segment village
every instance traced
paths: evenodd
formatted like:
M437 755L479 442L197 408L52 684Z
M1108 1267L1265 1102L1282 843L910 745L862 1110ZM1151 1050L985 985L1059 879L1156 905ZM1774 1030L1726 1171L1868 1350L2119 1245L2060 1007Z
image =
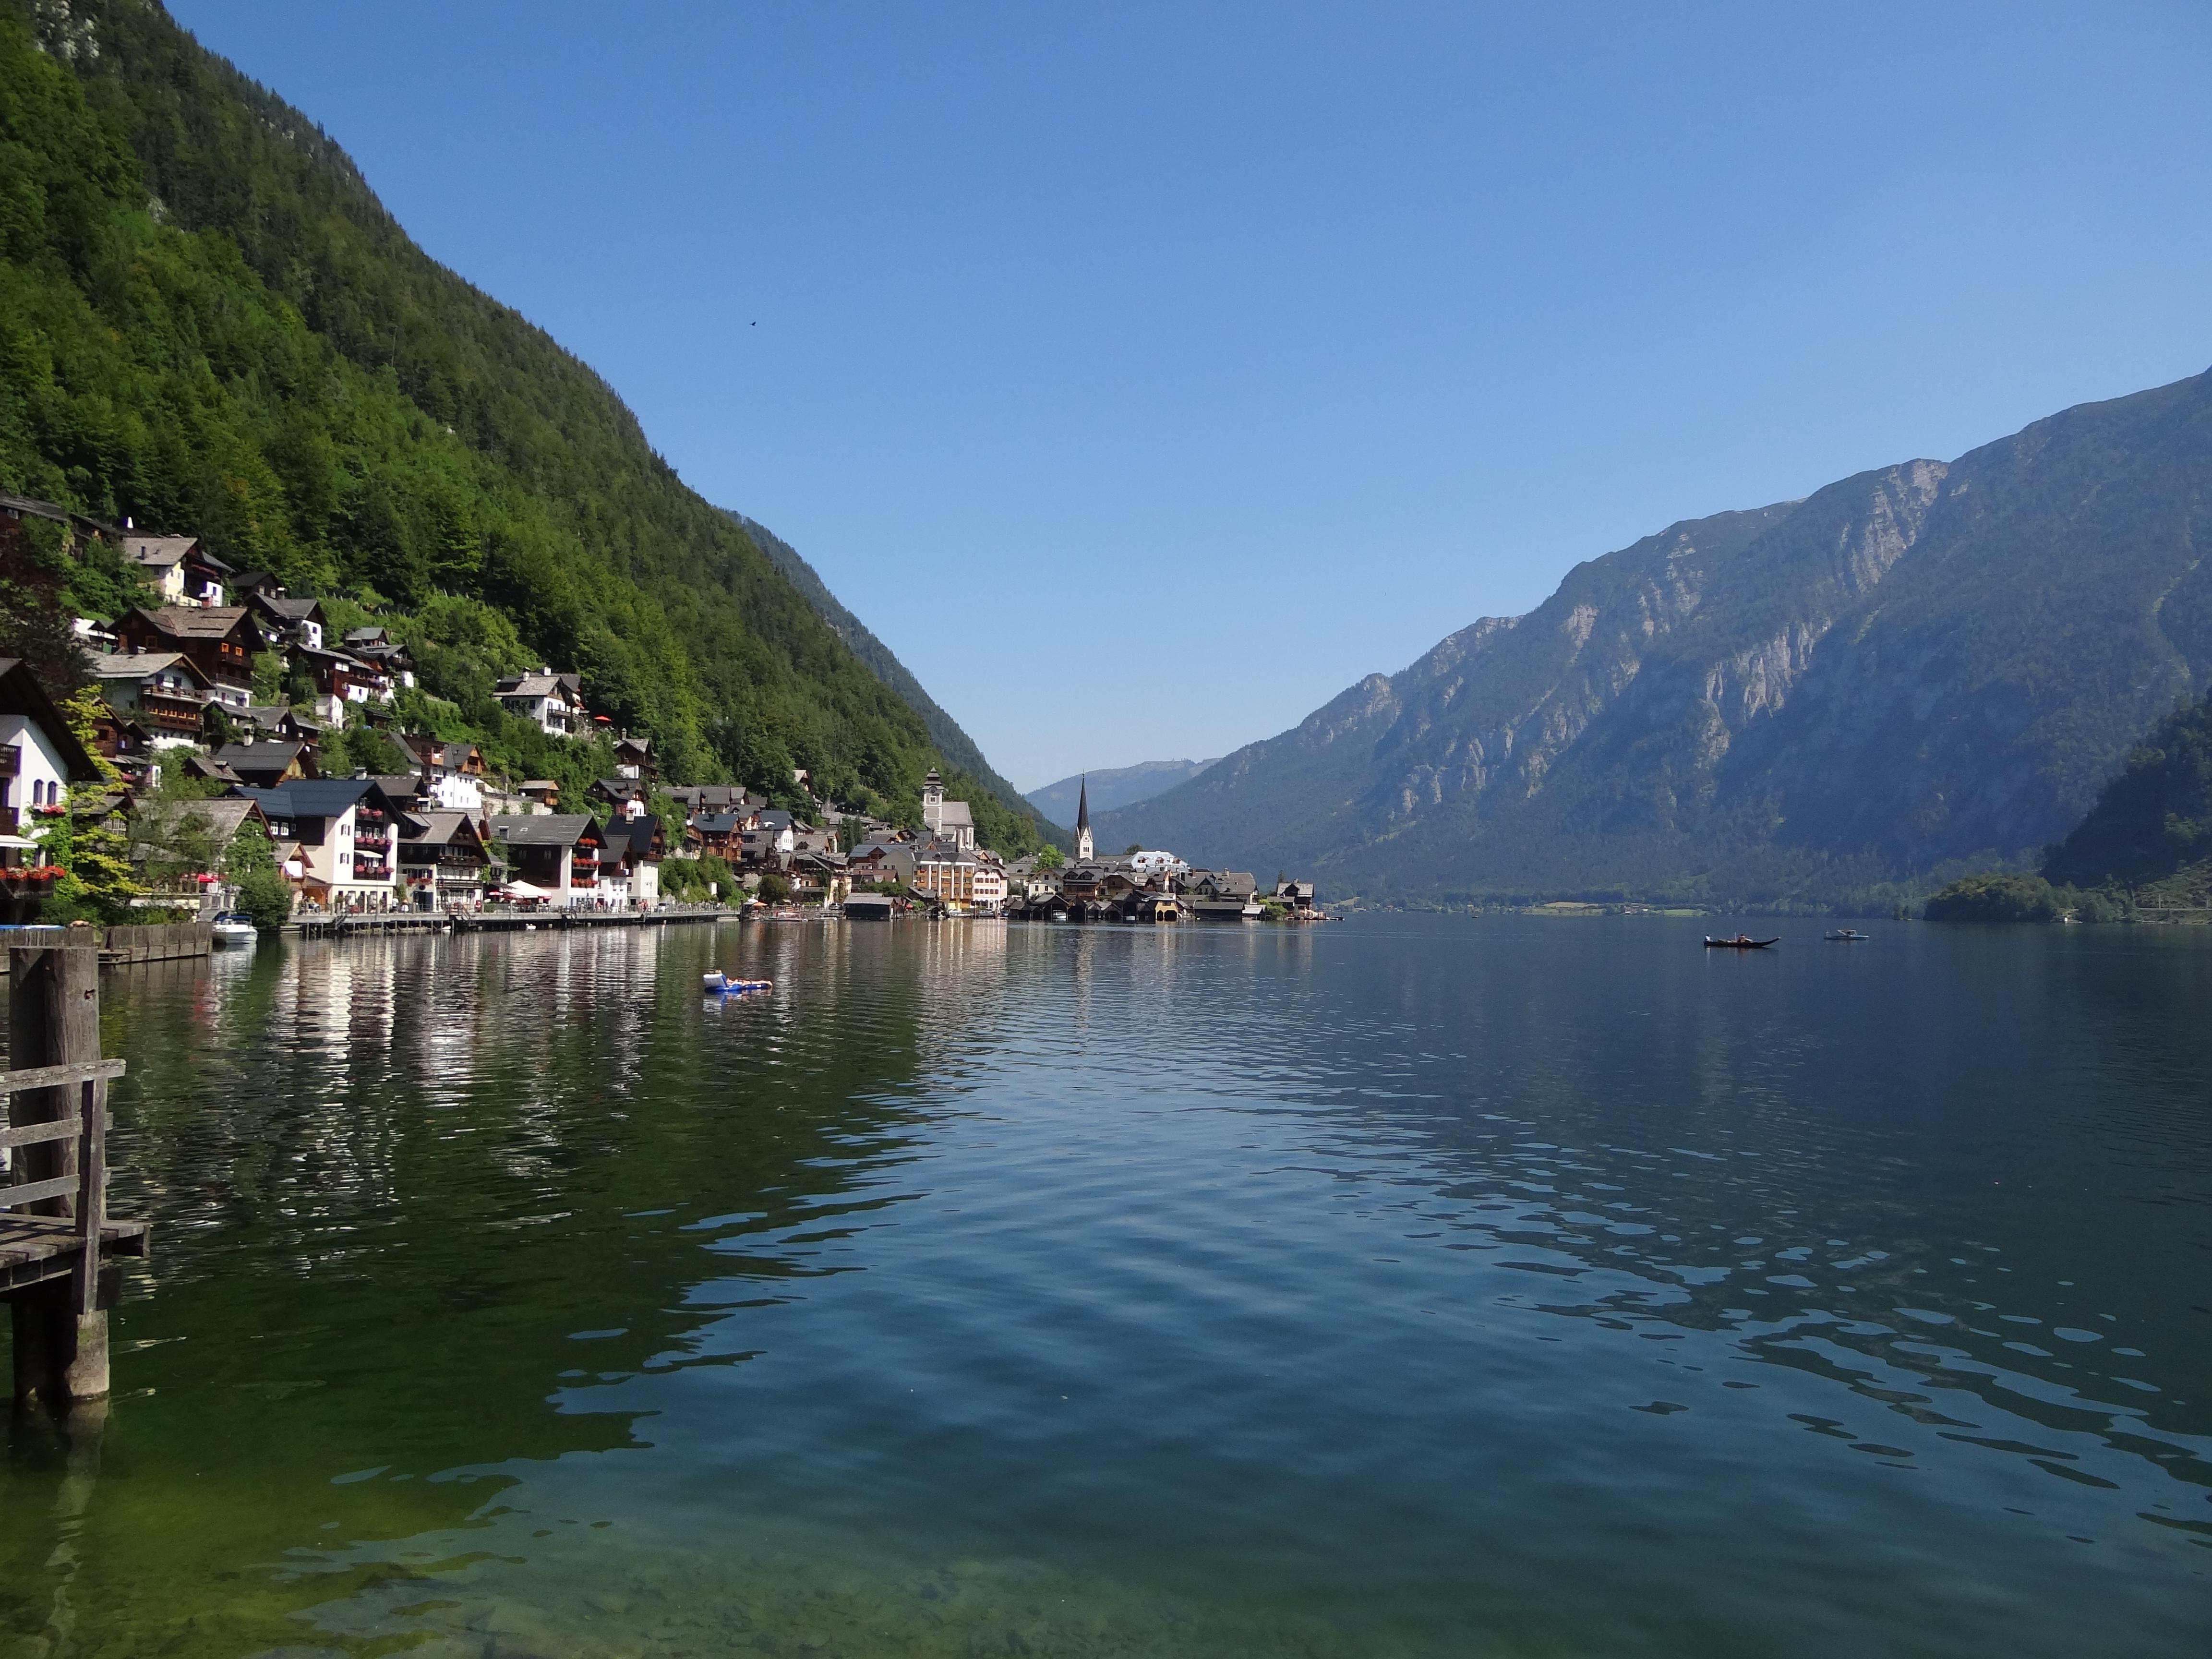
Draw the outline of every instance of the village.
M342 919L647 915L685 903L780 915L982 917L1126 923L1319 920L1311 884L1193 866L1165 851L1096 852L1084 791L1070 859L1054 847L1010 861L978 842L974 815L933 769L921 786L920 824L901 827L814 796L799 770L782 806L737 785L666 783L650 743L588 709L580 676L550 665L500 678L490 690L501 708L554 739L610 743L615 764L575 799L557 780L499 775L477 744L401 730L396 704L416 682L408 648L380 626L335 629L318 599L292 596L267 572L238 572L194 538L125 532L116 538L148 595L111 623L80 617L74 634L91 667L92 690L68 705L21 660L0 661L0 923L36 924L82 849L103 844L132 866L127 908L146 921L211 919L240 903L234 848L264 842L283 884L280 903L256 916L264 927ZM345 733L375 731L402 763L388 772L344 764ZM265 676L273 653L282 656L284 700L256 701L257 665ZM10 518L58 514L49 505L12 497L0 505Z

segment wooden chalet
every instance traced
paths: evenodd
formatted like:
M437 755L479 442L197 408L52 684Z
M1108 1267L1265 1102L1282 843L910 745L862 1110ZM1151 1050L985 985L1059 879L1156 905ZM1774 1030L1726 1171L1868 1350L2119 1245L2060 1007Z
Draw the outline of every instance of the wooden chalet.
M465 812L429 810L406 811L399 817L398 869L407 902L416 909L477 909L482 906L487 890L490 854L472 815Z
M216 701L228 708L243 710L251 701L252 658L264 645L246 607L170 606L155 610L136 606L116 625L119 652L174 653L185 656Z
M163 746L198 744L206 732L209 708L216 701L214 689L186 655L179 652L118 652L91 658L92 670L106 702L118 713L131 715L145 728L152 743Z

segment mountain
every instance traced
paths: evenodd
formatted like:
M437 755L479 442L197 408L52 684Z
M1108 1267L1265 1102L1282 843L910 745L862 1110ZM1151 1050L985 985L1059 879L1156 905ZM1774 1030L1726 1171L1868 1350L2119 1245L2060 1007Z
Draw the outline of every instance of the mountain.
M976 744L933 699L889 647L837 599L813 568L794 548L760 524L738 513L727 512L728 515L805 599L817 615L885 686L921 718L933 744L949 764L1001 801L1009 805L1027 799L1052 823L1063 822L1030 797L1024 797L991 768Z
M1212 760L1170 760L1141 763L1133 766L1074 775L1026 793L1024 799L1048 819L1055 823L1073 823L1077 810L1079 789L1087 776L1091 806L1095 814L1147 799L1189 779L1216 763Z
M1201 861L1305 872L1338 893L1425 902L1606 896L1814 908L1888 904L1964 866L2027 863L2080 818L2139 732L2212 677L2212 374L2056 415L1953 461L1915 460L1845 478L1803 500L1684 522L1571 570L1552 598L1526 617L1478 620L1397 675L1364 679L1289 732L1239 750L1191 781L1099 819L1101 845L1141 842Z
M2212 902L2212 696L2172 711L2134 748L2081 821L2048 856L2042 873L2051 883L2078 888L2125 888L2144 904L2201 906Z
M731 778L787 793L794 765L848 803L910 815L930 765L975 802L981 833L1010 851L1036 844L1027 804L938 747L928 723L860 659L746 532L682 483L605 381L517 313L434 263L407 238L343 153L301 113L203 49L150 0L0 0L0 487L112 522L198 535L220 556L390 626L415 648L441 722L497 723L488 676L544 661L580 671L593 708L652 738L676 781ZM76 599L112 583L80 558L63 573Z

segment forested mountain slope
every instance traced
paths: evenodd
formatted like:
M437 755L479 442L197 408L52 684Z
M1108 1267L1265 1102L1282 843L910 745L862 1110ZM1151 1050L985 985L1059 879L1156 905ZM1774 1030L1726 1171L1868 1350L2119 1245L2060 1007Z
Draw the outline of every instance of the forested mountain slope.
M732 511L729 515L804 597L816 613L874 675L920 716L939 752L954 768L1004 802L1025 798L990 767L980 749L949 713L940 707L891 650L836 597L797 550L756 521Z
M2169 713L2127 756L2120 772L2102 789L2091 810L2046 860L2043 872L2051 882L2079 888L2121 887L2152 903L2202 905L2212 901L2212 695Z
M1574 893L1807 906L1879 902L1967 863L2028 862L2079 818L2123 755L2161 713L2212 678L2212 374L2056 416L1949 463L1917 460L1843 480L1801 501L1685 523L1572 570L1550 600L1524 617L1478 621L1395 677L1371 676L1285 734L1245 748L1192 781L1101 822L1101 845L1139 841L1196 859L1309 871L1338 892L1442 901Z
M532 655L581 671L593 706L655 738L672 775L787 786L794 763L841 799L909 804L936 755L926 722L861 662L738 525L682 484L605 382L518 314L428 259L385 211L346 156L300 113L203 49L148 0L0 0L0 487L144 529L198 532L234 565L272 569L296 592L335 593L412 613L457 597L509 619ZM1029 808L1007 787L998 802L971 788L986 836L1026 841ZM459 660L479 641L438 639Z

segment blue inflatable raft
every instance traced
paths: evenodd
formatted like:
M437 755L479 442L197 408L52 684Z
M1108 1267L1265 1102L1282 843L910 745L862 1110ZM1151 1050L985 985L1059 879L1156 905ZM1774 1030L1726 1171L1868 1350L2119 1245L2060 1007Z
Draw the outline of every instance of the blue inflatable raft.
M731 979L720 971L708 971L702 975L702 989L706 994L728 995L774 990L775 983L772 980Z

